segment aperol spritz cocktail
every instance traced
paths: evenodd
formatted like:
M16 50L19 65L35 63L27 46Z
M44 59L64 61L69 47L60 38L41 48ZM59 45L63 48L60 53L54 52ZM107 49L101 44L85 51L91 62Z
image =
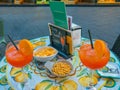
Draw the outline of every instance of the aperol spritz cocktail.
M84 42L84 43L80 48L78 52L79 54L80 59L83 65L84 65L92 71L95 70L99 69L103 67L108 63L110 56L110 52L108 48L106 43L104 42L106 41L100 40L95 40L93 45L93 49L90 43L90 41Z
M87 67L94 70L99 69L103 67L108 63L110 56L110 52L108 48L106 43L104 41L100 40L95 40L94 44L94 48L92 50L91 44L85 43L87 44L84 44L80 47L79 54L81 62Z
M24 72L24 67L28 65L33 59L33 46L30 42L30 41L26 39L21 39L23 40L16 41L14 42L16 45L18 49L16 49L14 45L12 45L14 44L10 42L10 44L9 42L6 48L6 54L5 52L7 62L12 66L14 67L12 68L20 68L21 70L22 79L16 82L25 83L27 81L28 77L25 75L27 74L25 70Z
M16 50L16 49L12 43L9 43L6 48L6 58L8 63L15 67L21 67L21 68L25 66L31 62L33 58L33 54L31 51L27 51L27 52L31 52L32 53L28 53L28 55L25 50L25 48L30 48L26 46L24 47L22 46L21 48L19 41L15 41L15 43L19 49L20 50Z

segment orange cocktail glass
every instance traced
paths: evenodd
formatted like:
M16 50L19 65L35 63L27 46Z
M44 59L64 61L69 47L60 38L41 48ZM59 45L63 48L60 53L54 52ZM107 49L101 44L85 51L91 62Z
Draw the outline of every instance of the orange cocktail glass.
M21 68L25 66L31 62L33 58L33 53L29 54L31 55L26 55L19 50L16 50L16 49L13 45L12 43L9 43L6 48L6 58L8 63L15 67L20 67ZM16 43L18 48L19 48L19 44L18 46L19 41L15 41L15 43Z
M88 68L92 70L96 70L101 68L105 66L108 62L110 57L110 52L108 48L106 43L102 40L95 40L93 46L94 44L94 48L93 49L89 41L85 42L84 43L80 48L80 50L78 51L80 59L83 65L84 65Z
M17 41L14 42L18 48L18 51L13 44L12 42L11 44L11 42L7 44L6 51L5 53L7 62L15 68L16 67L17 68L21 68L22 77L23 78L19 81L16 82L25 83L26 82L28 78L27 75L26 71L24 71L24 67L28 65L33 59L33 49L32 44L28 41L30 40L25 39Z
M96 49L92 49L90 44L86 44L82 46L81 45L79 54L81 62L87 67L91 69L96 69L94 70L99 69L103 67L108 63L110 55L110 53L108 49L107 47L104 54L102 55L104 56L100 56L96 54L98 53L94 50Z

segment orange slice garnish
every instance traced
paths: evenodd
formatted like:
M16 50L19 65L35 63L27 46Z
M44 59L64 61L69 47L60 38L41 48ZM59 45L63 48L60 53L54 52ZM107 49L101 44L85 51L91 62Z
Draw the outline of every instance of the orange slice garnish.
M101 40L96 40L94 43L94 48L98 56L101 57L105 54L107 47L105 41Z
M19 44L19 48L21 52L25 55L29 55L33 54L33 45L32 44L29 40L25 39L21 39L23 40L20 40Z

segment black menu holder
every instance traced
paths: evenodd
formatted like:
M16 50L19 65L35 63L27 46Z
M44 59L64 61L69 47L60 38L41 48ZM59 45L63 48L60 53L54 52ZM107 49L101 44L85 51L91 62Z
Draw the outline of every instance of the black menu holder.
M50 33L50 38L51 46L52 46L58 50L60 56L61 56L66 59L72 57L73 51L72 35L71 31L58 26L50 23L48 25Z

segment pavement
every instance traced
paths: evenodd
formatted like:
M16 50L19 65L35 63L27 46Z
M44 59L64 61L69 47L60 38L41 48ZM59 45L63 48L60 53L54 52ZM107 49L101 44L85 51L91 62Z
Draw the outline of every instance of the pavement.
M50 10L49 6L3 6L1 7L0 8L0 20L1 18L4 22L4 30L6 41L7 39L6 35L8 34L14 39L12 40L22 39L24 38L31 39L43 36L49 36L48 23L53 23L53 19L52 14ZM73 23L75 23L81 26L82 28L82 36L88 38L88 34L87 30L90 29L92 34L92 38L96 39L96 38L105 40L108 44L109 48L111 49L113 45L115 40L120 33L120 6L104 6L96 5L90 6L92 5L84 6L85 5L79 6L79 5L77 6L66 6L67 15L71 15L73 18ZM5 49L3 44L2 46L0 49L1 49L3 53L2 56L4 55L4 51Z

